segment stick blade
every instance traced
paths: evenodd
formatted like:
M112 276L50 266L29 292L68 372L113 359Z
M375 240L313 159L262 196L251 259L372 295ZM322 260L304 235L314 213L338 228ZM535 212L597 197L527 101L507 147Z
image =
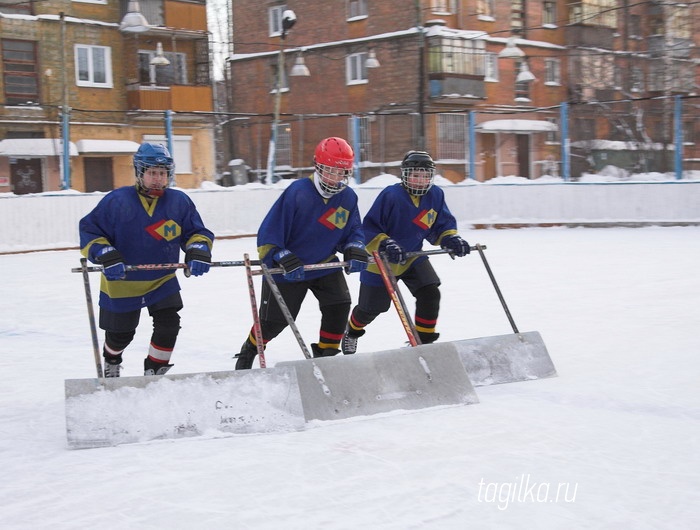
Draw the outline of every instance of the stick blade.
M65 381L67 441L70 448L88 448L142 442L151 440L199 436L220 433L254 433L304 430L304 417L295 370L286 367L261 370L229 371L193 374L166 375L153 377L128 377L109 379L74 379Z

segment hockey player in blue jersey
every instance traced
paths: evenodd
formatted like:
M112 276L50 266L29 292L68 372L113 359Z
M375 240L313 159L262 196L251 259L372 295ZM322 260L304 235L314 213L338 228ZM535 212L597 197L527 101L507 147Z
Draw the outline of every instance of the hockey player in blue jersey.
M105 362L104 377L120 377L123 350L133 341L140 318L141 309L146 306L153 321L153 329L148 353L144 362L144 375L163 375L173 366L169 363L180 328L180 317L178 313L183 307L179 284L174 270L152 270L126 271L125 265L175 263L179 261L180 249L184 251L189 274L199 276L209 271L214 235L204 225L195 205L185 193L169 188L173 178L174 162L165 146L144 142L133 157L137 185L119 188L107 194L89 214L79 222L81 253L91 261L103 266L99 302L99 325L105 332L103 355Z
M365 269L368 261L357 203L357 194L346 185L352 173L354 153L348 143L341 138L331 137L321 141L315 149L315 171L312 176L295 181L284 191L265 217L258 231L257 241L259 257L268 267L282 267L284 275L275 275L275 279L283 298L293 317L297 316L307 292L311 291L318 301L321 312L321 323L318 343L311 344L314 357L332 356L340 352L340 347L351 305L351 297L342 270L334 269L304 271L305 264L339 261L335 253L342 253L347 264L347 273L359 272ZM263 281L260 309L260 324L264 346L288 325L267 283ZM250 369L257 354L255 334L252 329L237 356L236 369Z
M363 220L366 241L368 252L378 250L386 256L396 277L404 282L416 300L415 324L422 344L435 342L440 334L435 332L439 310L440 300L440 280L426 255L407 259L406 252L421 251L424 239L434 245L439 245L455 256L464 256L470 252L469 244L457 234L456 221L446 205L443 191L434 184L435 164L428 153L421 151L408 151L401 164L401 182L386 188L380 193ZM390 298L376 265L372 264L360 277L361 282L358 305L353 308L341 346L344 354L355 354L358 340L365 332L365 327L390 307Z

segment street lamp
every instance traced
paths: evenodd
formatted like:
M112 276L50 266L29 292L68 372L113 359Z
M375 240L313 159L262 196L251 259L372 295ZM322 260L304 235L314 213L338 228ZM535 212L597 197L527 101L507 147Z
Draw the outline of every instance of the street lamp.
M119 30L123 32L139 33L147 31L150 29L150 25L140 11L140 6L138 0L130 0L128 4L127 12L120 24Z
M268 184L272 183L273 176L276 163L276 154L277 132L279 121L281 98L282 81L284 72L284 47L283 43L287 33L296 23L296 14L291 10L285 10L282 15L282 24L281 41L278 56L278 62L276 80L276 90L274 106L274 115L272 125L268 155L267 168L265 183Z

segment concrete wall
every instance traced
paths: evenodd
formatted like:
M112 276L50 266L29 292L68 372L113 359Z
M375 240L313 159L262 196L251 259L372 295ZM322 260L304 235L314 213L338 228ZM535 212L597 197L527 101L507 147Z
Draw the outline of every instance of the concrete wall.
M541 224L670 224L700 223L700 181L668 181L648 183L590 183L512 184L469 184L444 187L448 204L462 227ZM73 247L78 245L78 221L96 205L104 193L83 194L68 191L67 193L16 196L0 194L0 253ZM239 186L228 188L186 190L197 206L207 226L219 237L255 234L262 219L281 192L281 188ZM361 214L366 212L382 188L355 187L359 197Z

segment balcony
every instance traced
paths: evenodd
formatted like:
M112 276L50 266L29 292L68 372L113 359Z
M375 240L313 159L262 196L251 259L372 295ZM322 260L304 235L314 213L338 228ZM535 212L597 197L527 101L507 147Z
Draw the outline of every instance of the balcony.
M429 81L430 99L451 98L483 99L485 96L485 85L483 76L468 76L453 74L430 74Z
M127 87L127 104L129 110L171 110L177 112L192 112L196 111L209 112L213 111L212 87L208 86L185 85L159 86L132 84Z

